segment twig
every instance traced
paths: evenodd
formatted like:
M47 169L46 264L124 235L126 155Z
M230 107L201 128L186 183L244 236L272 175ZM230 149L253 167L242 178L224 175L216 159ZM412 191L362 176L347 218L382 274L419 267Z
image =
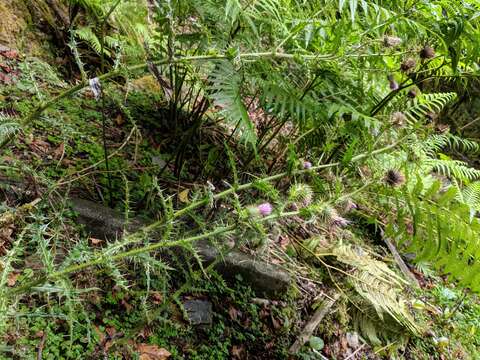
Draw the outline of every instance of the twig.
M393 342L382 347L378 349L374 352L374 354L378 354L392 346L396 344L398 342L396 341Z
M45 333L44 331L40 342L38 347L37 354L37 360L42 360L42 355L44 346L46 341L47 335L46 331Z
M460 307L465 299L468 293L468 289L465 289L463 295L457 302L453 308L453 310L445 317L447 320L453 317Z
M332 307L338 299L340 295L336 294L333 298L333 300L327 299L322 306L317 309L312 317L308 322L292 346L290 347L289 352L291 354L296 354L305 343L307 342L322 320L328 313Z
M313 350L313 351L315 354L316 355L322 360L330 360L318 351L317 350Z
M343 360L348 360L354 357L355 355L356 354L363 349L366 345L365 343L363 344L356 350L350 355Z
M389 249L394 259L401 271L413 286L419 287L418 281L411 271L409 269L401 257L393 243L387 238L382 238Z

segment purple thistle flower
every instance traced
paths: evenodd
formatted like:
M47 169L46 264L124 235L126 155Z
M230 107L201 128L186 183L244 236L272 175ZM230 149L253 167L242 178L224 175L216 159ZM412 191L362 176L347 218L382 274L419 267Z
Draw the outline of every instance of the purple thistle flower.
M257 206L257 209L259 213L263 216L267 216L271 214L273 210L273 208L271 204L267 202L268 203L263 203Z
M312 163L308 161L304 161L303 166L304 169L308 170L312 168Z

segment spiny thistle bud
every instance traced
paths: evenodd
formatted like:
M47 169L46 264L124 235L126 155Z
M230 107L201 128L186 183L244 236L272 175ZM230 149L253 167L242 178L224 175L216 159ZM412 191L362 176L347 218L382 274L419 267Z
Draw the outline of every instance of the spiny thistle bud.
M403 184L405 182L405 178L403 174L397 170L391 169L392 170L388 170L386 174L384 179L387 184L393 187L399 186Z
M247 207L248 212L251 216L255 217L262 216L267 216L271 214L273 210L273 208L271 204L267 202L258 205L254 205Z
M416 60L412 58L409 58L402 62L401 66L401 70L406 73L407 73L414 68L415 68L416 64Z
M407 94L408 97L413 99L414 98L417 96L417 91L415 89L411 89Z
M304 161L303 164L303 169L308 170L312 168L312 163L308 161Z
M402 112L398 111L396 112L394 112L391 116L391 123L395 126L399 127L404 126L407 121L407 119L405 115Z
M331 219L331 225L338 227L344 227L348 226L351 222L348 220L340 216L336 216Z
M402 43L402 39L397 37L391 36L384 36L383 42L385 47L395 47L401 44Z
M427 59L434 58L435 56L435 50L431 47L427 45L425 45L423 49L420 52L420 57L423 59Z
M393 90L397 90L399 87L398 83L395 80L393 75L389 75L388 77L389 85L390 89Z
M299 207L304 207L310 205L312 201L313 197L313 191L309 185L299 183L294 185L290 187L289 192L289 200L293 202Z
M399 86L397 82L393 80L394 81L390 81L389 86L392 91L394 90L398 90L399 88Z
M350 224L350 221L346 219L339 215L336 209L332 207L327 205L322 208L321 216L323 220L332 226L339 227L344 227Z
M351 199L347 199L344 203L344 209L343 209L345 213L351 212L352 211L358 209L358 207L356 203L354 203Z

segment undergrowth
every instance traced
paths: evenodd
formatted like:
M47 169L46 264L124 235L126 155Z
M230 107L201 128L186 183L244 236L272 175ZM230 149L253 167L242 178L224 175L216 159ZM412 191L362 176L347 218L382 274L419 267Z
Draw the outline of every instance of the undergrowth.
M478 155L479 144L448 129L446 114L476 85L478 49L478 5L473 1L452 4L446 1L394 2L341 1L337 3L266 0L249 3L238 1L87 1L68 1L69 27L57 29L68 42L75 78L62 80L56 69L39 59L8 55L8 71L18 74L12 84L0 89L0 121L2 196L0 244L0 328L5 358L145 358L145 347L164 354L157 358L355 358L475 358L479 353L479 244L480 172L470 161ZM274 267L292 278L290 289L273 297L256 293L238 276L224 280L215 267L236 250ZM70 199L79 197L115 208L124 218L123 231L115 236L95 237L71 209ZM297 352L291 348L310 316L331 299L333 308ZM205 327L191 324L184 304L191 299L209 302L213 306L212 321ZM207 242L220 254L215 261L206 264L197 244Z

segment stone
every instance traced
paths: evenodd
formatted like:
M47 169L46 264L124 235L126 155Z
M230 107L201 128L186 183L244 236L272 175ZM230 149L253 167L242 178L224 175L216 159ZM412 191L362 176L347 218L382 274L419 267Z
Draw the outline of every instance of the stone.
M163 168L166 164L166 162L162 157L158 156L152 156L152 164L155 165L160 166L158 167Z
M354 332L348 332L346 335L346 339L349 347L353 349L357 349L360 345L360 342L358 333Z
M201 300L196 299L192 300L188 300L183 303L184 308L187 313L189 322L193 325L210 325L212 322L213 313L212 308L212 303L205 300Z
M271 264L238 250L232 249L222 253L208 241L200 241L193 245L207 266L216 261L215 268L226 280L234 281L239 274L243 279L256 293L268 296L272 296L286 292L292 284L292 280L290 274L277 265ZM125 224L125 218L117 212L105 206L84 199L71 199L72 208L77 214L78 222L84 225L91 237L113 241L122 237L125 228L131 233L139 229L146 224L138 219L130 219L129 225Z
M130 221L128 225L127 225L124 217L120 214L112 209L91 201L75 198L69 200L72 206L72 208L78 215L78 220L80 224L84 225L90 235L95 238L106 240L114 240L122 237L124 230L127 229L130 233L140 228L144 223L136 219Z
M227 280L233 281L239 274L246 283L250 285L252 289L259 293L271 296L272 295L284 292L288 289L291 284L291 278L288 272L276 265L271 264L244 253L237 250L230 251L226 254L220 254L220 251L206 241L201 241L196 244L196 248L206 263L209 264L216 260L215 269Z

